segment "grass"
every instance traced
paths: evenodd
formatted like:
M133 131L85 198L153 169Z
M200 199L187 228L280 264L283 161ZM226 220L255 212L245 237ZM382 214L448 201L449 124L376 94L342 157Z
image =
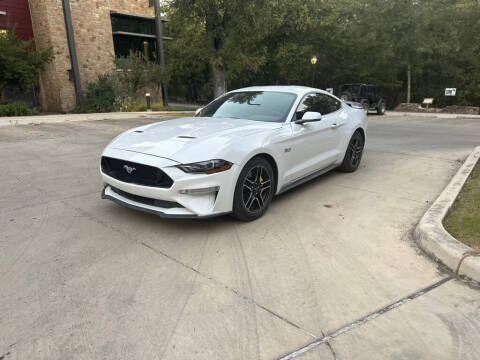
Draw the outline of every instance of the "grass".
M192 106L175 105L171 106L164 107L162 103L152 103L151 107L153 111L193 111L197 109L197 106L192 105ZM142 103L140 104L135 104L132 109L131 111L135 112L139 112L146 111L147 107L146 103Z
M449 212L444 222L444 226L449 233L457 239L476 250L480 250L480 165L477 164Z

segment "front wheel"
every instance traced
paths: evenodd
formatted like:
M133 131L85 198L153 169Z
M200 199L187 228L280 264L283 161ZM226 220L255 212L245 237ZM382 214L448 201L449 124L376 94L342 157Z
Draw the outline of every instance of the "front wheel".
M369 105L368 101L364 101L363 103L362 101L362 106L364 110L364 111L368 113L369 109Z
M386 104L382 101L381 101L378 106L377 109L377 114L380 115L384 115L386 110Z
M233 205L233 217L243 221L252 221L262 216L266 211L272 200L274 193L274 189L275 179L272 167L266 159L258 157L249 161L242 170L236 183Z
M345 172L353 172L357 170L360 164L361 159L363 154L364 144L364 140L362 134L357 130L353 135L348 145L346 153L343 161L338 170Z

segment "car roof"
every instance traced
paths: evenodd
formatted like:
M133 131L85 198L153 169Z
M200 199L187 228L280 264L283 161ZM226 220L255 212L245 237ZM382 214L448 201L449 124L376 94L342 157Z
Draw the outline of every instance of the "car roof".
M285 85L283 86L256 86L243 88L230 91L231 92L254 91L268 91L283 92L287 92L294 93L298 95L303 95L310 92L320 92L325 93L331 95L331 94L323 90L315 88L303 86L289 85Z

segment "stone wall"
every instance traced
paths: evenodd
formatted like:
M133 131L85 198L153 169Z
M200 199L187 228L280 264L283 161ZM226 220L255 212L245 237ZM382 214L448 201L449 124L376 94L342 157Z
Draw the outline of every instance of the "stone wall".
M463 114L472 115L476 115L480 114L480 107L465 106L461 106L451 105L453 106L448 106L440 110L443 113Z
M87 82L94 80L100 75L114 68L113 67L114 51L110 15L110 11L116 11L140 15L154 16L154 9L149 6L149 0L71 0L72 19L81 79L84 89ZM55 60L47 66L40 79L40 100L44 110L49 111L67 112L75 108L75 94L73 82L69 80L68 70L71 66L61 0L30 0L30 7L36 44L38 48L53 47Z

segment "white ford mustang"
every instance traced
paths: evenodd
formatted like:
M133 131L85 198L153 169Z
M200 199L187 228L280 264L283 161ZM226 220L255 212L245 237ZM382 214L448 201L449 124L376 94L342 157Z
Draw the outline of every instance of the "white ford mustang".
M256 219L264 214L274 196L335 168L348 172L356 171L360 163L366 137L367 120L365 112L324 91L312 88L295 86L267 86L241 89L230 92L218 98L197 112L196 116L155 123L129 130L118 136L107 146L102 155L101 172L105 185L102 197L132 208L156 214L163 217L186 218L210 217L228 213L239 219L247 221Z

